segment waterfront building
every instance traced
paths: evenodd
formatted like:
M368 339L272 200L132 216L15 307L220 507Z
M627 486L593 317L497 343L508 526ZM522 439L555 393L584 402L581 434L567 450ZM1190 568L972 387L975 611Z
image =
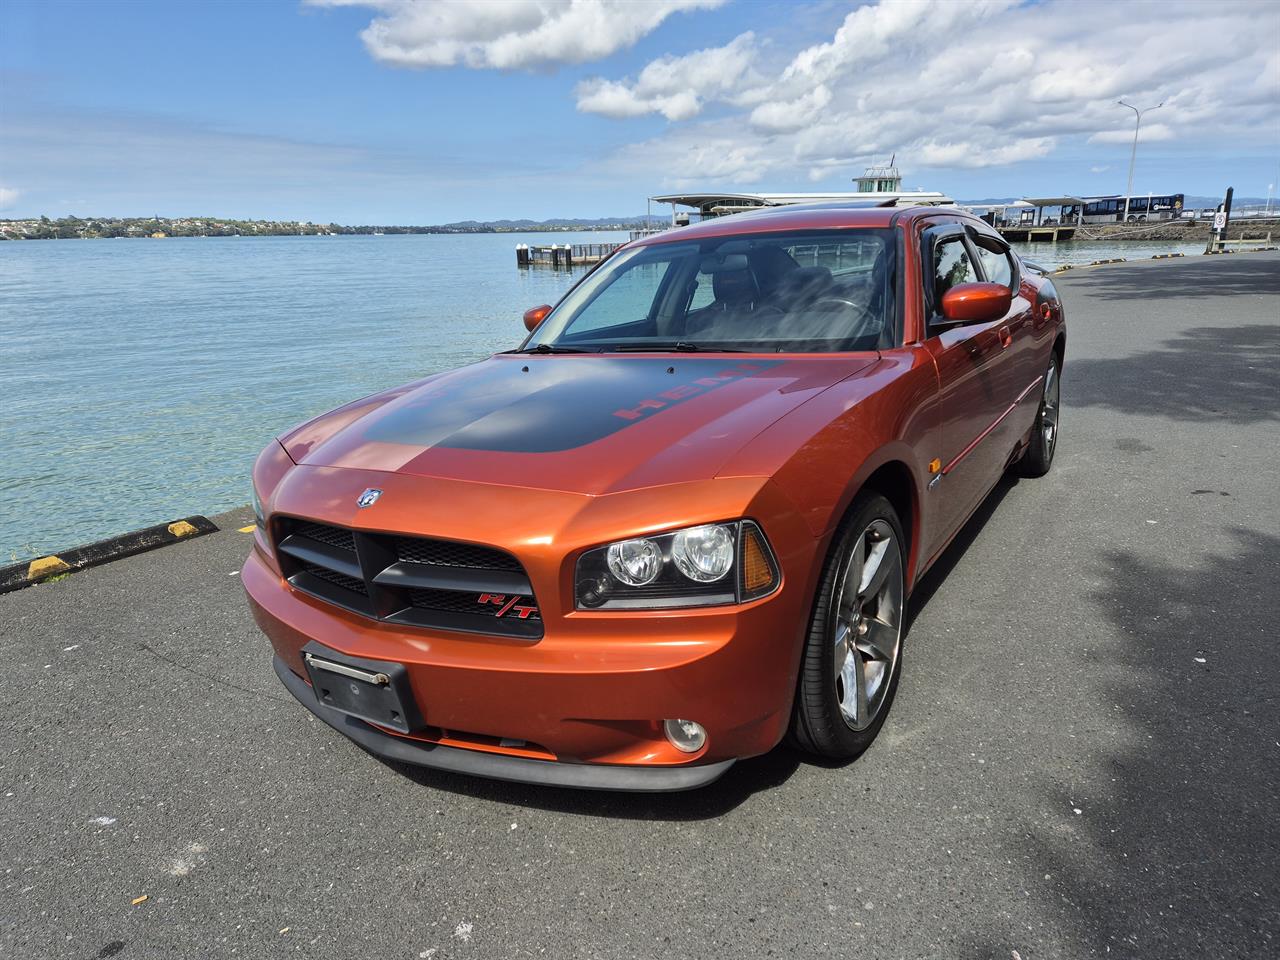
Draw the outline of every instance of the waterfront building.
M670 205L672 209L672 225L678 226L699 220L765 207L803 203L894 202L905 204L946 205L955 203L950 197L940 192L918 190L902 191L902 176L895 164L896 156L889 163L869 166L861 177L854 178L858 191L818 193L748 192L711 191L682 193L650 197L650 201ZM680 211L677 207L689 208Z

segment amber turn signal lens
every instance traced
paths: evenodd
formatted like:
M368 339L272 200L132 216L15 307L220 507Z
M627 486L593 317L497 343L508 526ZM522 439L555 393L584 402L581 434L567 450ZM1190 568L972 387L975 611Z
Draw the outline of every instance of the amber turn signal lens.
M773 570L768 560L758 531L752 527L747 527L744 531L744 539L742 556L743 570L743 585L747 594L755 594L765 592L773 586L774 580Z

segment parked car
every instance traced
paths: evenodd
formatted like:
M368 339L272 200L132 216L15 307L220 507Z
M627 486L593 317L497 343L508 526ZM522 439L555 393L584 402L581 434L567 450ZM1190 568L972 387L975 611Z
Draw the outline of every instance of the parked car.
M242 575L254 616L272 644L276 674L307 709L375 755L424 766L519 781L622 790L680 790L712 782L738 759L768 752L784 739L822 758L850 759L869 747L887 718L902 668L904 613L914 587L1008 468L1036 477L1049 471L1057 444L1065 329L1061 302L1049 277L1027 269L990 225L955 208L792 207L714 219L629 243L576 283L558 303L525 313L529 336L520 348L348 404L280 435L260 454L253 471L258 530Z

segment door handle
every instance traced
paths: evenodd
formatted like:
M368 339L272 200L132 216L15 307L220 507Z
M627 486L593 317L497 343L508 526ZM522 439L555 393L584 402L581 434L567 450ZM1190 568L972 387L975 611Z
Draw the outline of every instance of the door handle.
M1002 327L998 329L998 333L1002 348L1008 348L1012 342L1012 335L1010 331L1007 327Z

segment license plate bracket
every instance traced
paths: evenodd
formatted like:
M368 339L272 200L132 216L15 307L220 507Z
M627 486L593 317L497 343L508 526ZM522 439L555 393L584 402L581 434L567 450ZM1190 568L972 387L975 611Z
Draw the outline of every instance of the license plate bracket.
M390 661L372 660L345 655L313 641L303 648L302 657L314 694L320 704L348 715L402 733L410 733L422 727L423 722L410 685L407 670L403 664Z

